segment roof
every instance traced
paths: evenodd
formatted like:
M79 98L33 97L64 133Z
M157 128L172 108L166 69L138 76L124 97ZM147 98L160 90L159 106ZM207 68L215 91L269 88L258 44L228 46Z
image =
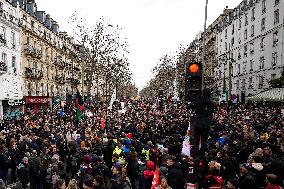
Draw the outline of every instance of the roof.
M257 101L284 101L284 88L273 88L268 90L255 95L248 98L248 100Z

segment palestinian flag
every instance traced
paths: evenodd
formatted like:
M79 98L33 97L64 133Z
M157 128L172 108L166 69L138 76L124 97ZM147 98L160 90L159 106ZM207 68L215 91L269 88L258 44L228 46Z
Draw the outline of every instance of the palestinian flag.
M76 110L76 117L78 121L81 121L82 117L82 113L84 109L84 104L83 99L80 93L78 92L80 91L77 91L76 98L76 104L75 102Z

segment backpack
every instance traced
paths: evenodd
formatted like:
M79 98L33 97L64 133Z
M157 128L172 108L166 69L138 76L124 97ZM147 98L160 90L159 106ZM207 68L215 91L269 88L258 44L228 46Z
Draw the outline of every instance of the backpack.
M138 177L143 176L144 172L146 169L147 168L145 163L139 162L138 161L138 165L137 163L135 170L136 169Z
M74 156L72 156L71 159L71 165L73 168L77 168L78 166L78 158Z
M54 185L57 181L58 179L59 181L60 177L58 174L58 166L55 164L52 165L52 163L47 170L47 174L46 178L47 182L52 184Z
M98 165L94 168L96 169L96 173L97 175L101 175L103 178L104 183L107 183L108 180L110 175L109 172L108 167L105 165Z

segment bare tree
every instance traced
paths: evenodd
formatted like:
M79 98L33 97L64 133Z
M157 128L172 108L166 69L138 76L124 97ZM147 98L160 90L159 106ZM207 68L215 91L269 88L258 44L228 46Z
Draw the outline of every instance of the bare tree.
M174 85L174 84L176 77L176 71L175 56L165 55L159 59L158 64L154 67L152 71L153 73L153 77L148 83L145 88L144 88L140 91L140 95L142 96L149 97L156 97L159 90L163 90L164 94L168 96L173 95Z
M131 83L132 74L129 68L129 63L127 57L128 51L127 49L128 45L126 39L122 39L121 30L118 25L113 25L106 19L102 17L96 21L94 25L87 27L86 21L82 18L78 12L74 12L71 17L69 23L73 28L73 32L74 36L78 43L84 46L86 50L83 56L90 64L87 77L96 84L97 91L96 93L98 94L99 87L101 86L105 96L108 97L110 96L113 89L116 88L125 83Z

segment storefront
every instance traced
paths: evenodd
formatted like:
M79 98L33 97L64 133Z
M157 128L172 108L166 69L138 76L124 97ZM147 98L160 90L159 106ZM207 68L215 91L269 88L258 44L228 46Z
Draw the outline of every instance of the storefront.
M38 112L38 110L44 109L45 108L50 107L52 101L51 97L45 96L25 96L23 97L24 99L26 104L24 109L24 113L29 113L34 114Z
M23 114L23 110L25 105L25 101L21 99L10 99L8 100L2 100L3 115L3 119L5 120L20 119Z

